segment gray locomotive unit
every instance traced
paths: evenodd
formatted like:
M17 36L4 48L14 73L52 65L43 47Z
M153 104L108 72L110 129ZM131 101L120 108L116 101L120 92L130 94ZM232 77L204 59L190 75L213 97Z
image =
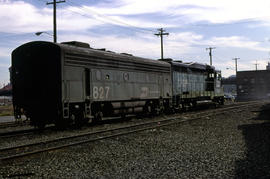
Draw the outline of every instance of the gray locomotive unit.
M20 118L22 114L30 118L32 125L42 128L47 124L53 123L60 127L70 124L80 125L85 121L91 119L94 121L102 120L102 117L121 116L140 112L146 114L158 114L164 111L172 111L194 105L200 100L209 100L219 103L223 103L223 95L220 84L221 77L220 73L210 66L199 64L188 64L177 62L167 62L136 57L129 54L119 54L101 49L93 49L87 44L78 42L53 43L49 42L37 41L24 44L17 48L12 53L12 63L11 78L13 89L13 102L15 118Z

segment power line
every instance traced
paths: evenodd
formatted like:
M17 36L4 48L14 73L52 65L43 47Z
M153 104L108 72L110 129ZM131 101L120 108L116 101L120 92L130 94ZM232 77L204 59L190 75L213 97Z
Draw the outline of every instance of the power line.
M229 61L225 60L225 59L229 59L227 58L224 59L224 57L223 58L221 57L217 57L219 56L215 55L215 59L219 60L218 61L218 62L222 62L225 63Z
M99 21L104 23L108 23L106 21L99 19L95 19L91 16L84 14L80 13L80 12L69 9L62 9L65 11L69 11L75 14L78 14L89 19ZM42 1L46 3L46 0L40 0L38 1ZM66 1L67 4L71 4L70 3Z
M133 25L115 19L100 13L95 11L95 10L85 7L83 7L77 3L71 2L66 1L66 3L73 7L75 6L83 11L88 13L90 11L95 14L103 18L107 19L116 23L121 24L127 27L128 26L131 28L137 29L139 31L152 32L153 34L154 30L149 29L137 27ZM229 25L240 24L254 22L258 21L264 18L269 18L270 16L265 16L261 17L257 17L244 19L240 20L236 20L231 22L219 23L212 23L206 24L208 23L194 24L196 23L187 24L183 25L189 26L208 27L222 26ZM112 22L108 22L114 25L117 25ZM107 22L103 20L103 21L99 19L99 21L105 22ZM77 13L77 12L70 10L71 11ZM41 1L45 1L43 0L38 0ZM83 16L85 15L80 14Z
M202 27L211 27L226 26L231 25L242 24L254 22L263 21L262 19L265 18L269 18L270 16L266 16L262 17L258 17L250 18L240 20L230 21L232 22L218 23L213 23L205 24L207 23L203 24L205 23L199 24L186 24L188 25Z
M108 16L105 15L97 12L92 9L86 8L87 7L82 7L81 5L71 2L67 2L69 1L65 2L71 6L71 7L75 7L82 10L83 11L87 13L89 13L89 11L94 14L100 17L101 18L108 20L106 21L102 20L96 18L96 20L100 20L100 21L105 22L115 25L121 26L121 27L123 26L130 29L137 31L149 32L153 33L154 31L149 29L143 28L138 27L124 22L119 20L117 20ZM90 18L89 15L88 17ZM109 22L108 21L109 20Z

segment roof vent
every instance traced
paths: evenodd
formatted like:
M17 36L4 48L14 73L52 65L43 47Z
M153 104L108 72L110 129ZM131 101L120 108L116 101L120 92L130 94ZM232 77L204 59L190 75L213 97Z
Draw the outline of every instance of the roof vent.
M106 48L100 48L102 49L97 49L95 50L106 51Z
M68 42L63 42L60 44L65 44L74 46L79 47L86 48L90 48L90 45L87 43L76 41L70 41Z
M162 59L158 59L159 61L172 62L174 60L170 58L164 58Z
M133 56L132 54L126 53L121 53L122 55Z

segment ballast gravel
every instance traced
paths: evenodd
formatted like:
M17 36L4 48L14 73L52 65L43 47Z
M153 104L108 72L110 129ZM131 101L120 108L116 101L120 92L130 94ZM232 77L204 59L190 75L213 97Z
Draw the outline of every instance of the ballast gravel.
M238 112L233 112L184 123L174 125L123 136L116 138L104 140L51 152L36 155L26 158L18 159L12 162L6 163L0 163L0 178L118 178L208 178L270 178L270 104Z

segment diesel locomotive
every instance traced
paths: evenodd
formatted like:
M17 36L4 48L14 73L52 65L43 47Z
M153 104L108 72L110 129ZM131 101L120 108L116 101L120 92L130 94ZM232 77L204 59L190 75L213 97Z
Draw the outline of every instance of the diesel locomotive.
M153 60L144 58L136 57L130 54L123 53L121 54L112 52L105 49L93 49L88 44L76 41L60 43L55 43L40 41L35 41L21 45L12 52L11 80L13 88L13 102L15 118L19 118L23 115L30 119L32 125L42 128L47 124L54 124L60 127L66 126L70 124L80 125L90 119L94 121L102 120L103 117L121 116L138 113L151 114L155 115L165 112L178 111L197 104L198 101L211 101L217 104L222 104L224 100L223 93L221 86L221 72L216 70L213 66L195 63L185 63L178 61L166 60Z

